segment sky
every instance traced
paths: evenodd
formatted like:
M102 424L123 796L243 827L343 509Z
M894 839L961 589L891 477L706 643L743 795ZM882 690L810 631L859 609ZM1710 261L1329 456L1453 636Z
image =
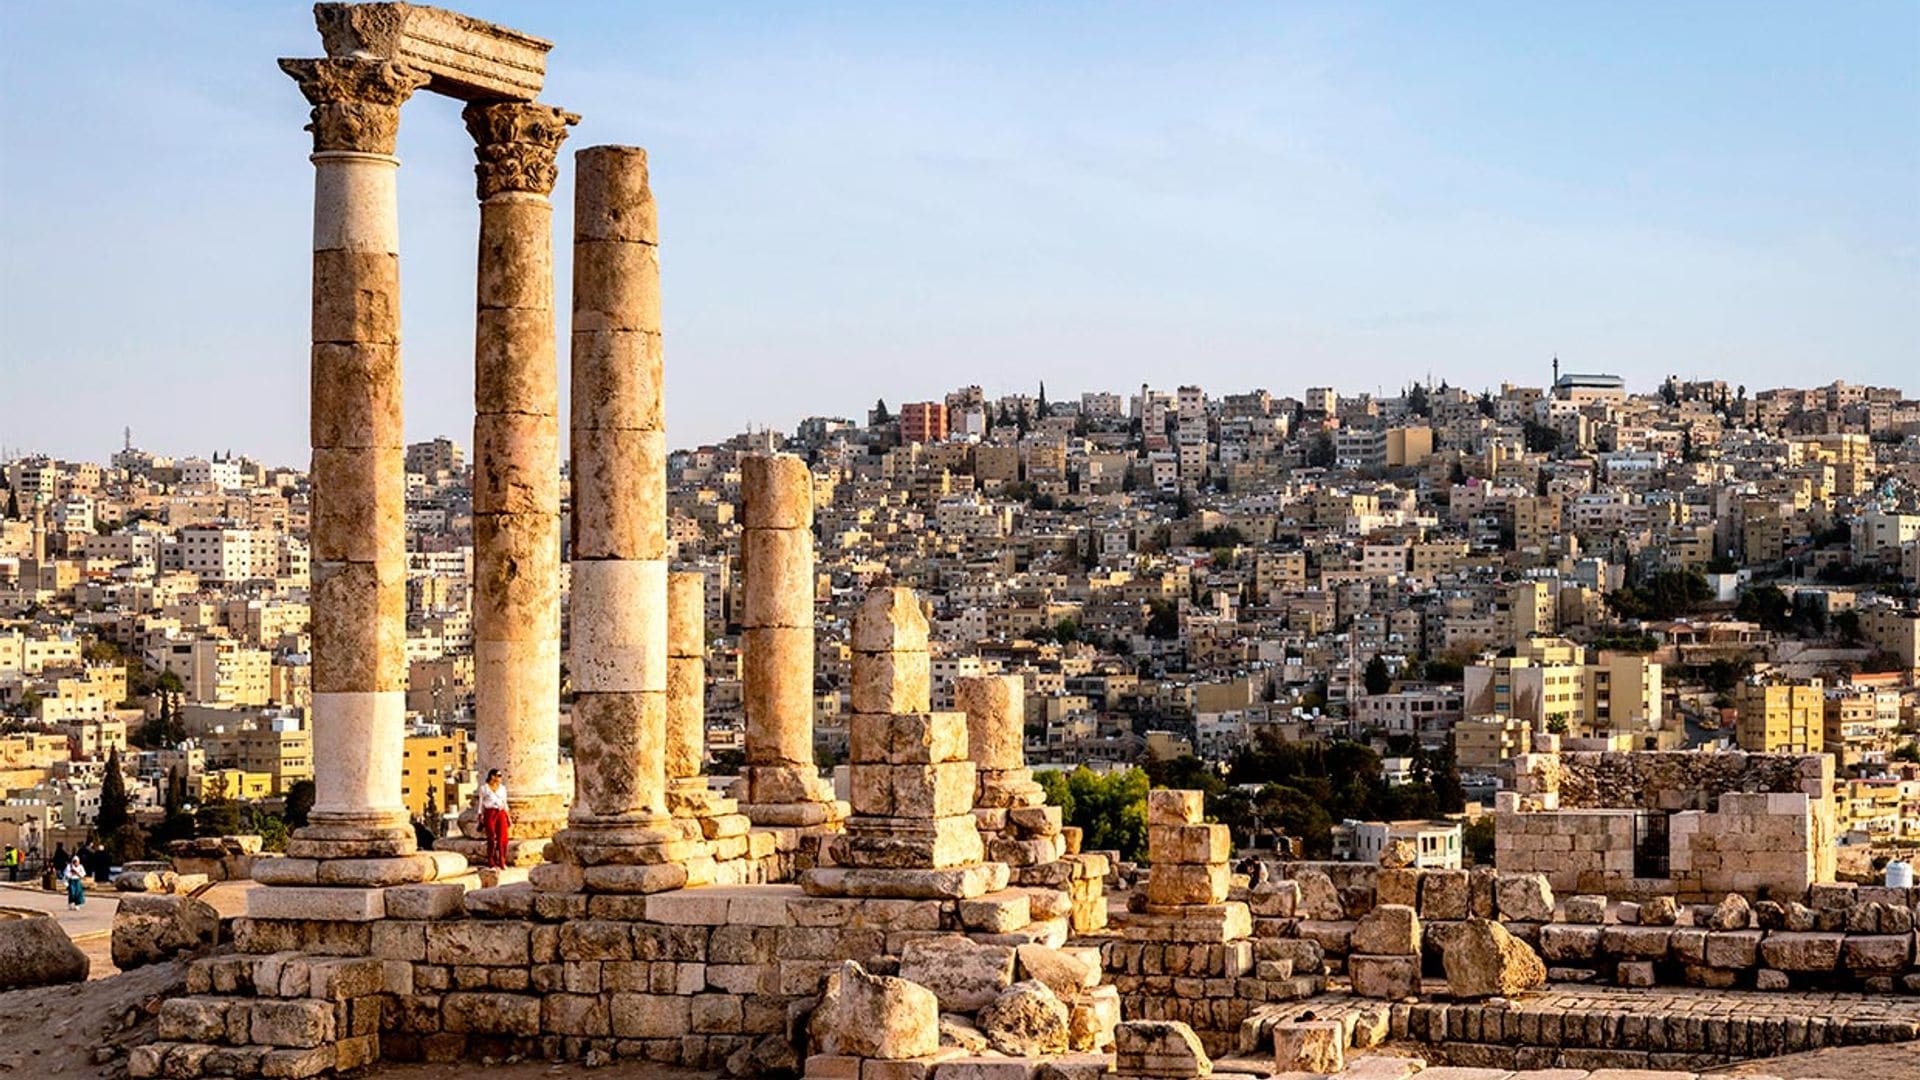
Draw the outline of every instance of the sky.
M1392 394L1412 380L1543 385L1555 354L1566 370L1613 372L1648 390L1670 373L1762 387L1848 380L1920 390L1920 0L1888 3L888 3L474 2L460 9L554 41L544 99L584 115L567 146L645 145L660 213L670 441L682 447L821 414L848 416L978 383L990 394L1201 385L1211 394L1324 385ZM305 462L311 194L305 103L274 58L320 54L307 3L0 0L0 448L103 461L130 426L136 445L177 456L231 450L281 465ZM471 441L475 239L472 148L453 101L422 92L404 107L399 149L407 436ZM563 377L572 169L567 162L554 198Z

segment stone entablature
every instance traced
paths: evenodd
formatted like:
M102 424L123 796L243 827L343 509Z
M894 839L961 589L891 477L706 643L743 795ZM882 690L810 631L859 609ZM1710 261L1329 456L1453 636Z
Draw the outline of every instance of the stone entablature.
M432 91L463 100L533 101L543 86L546 56L553 44L535 37L445 9L405 3L316 3L315 18L326 51L330 57L373 57L405 64L427 76Z

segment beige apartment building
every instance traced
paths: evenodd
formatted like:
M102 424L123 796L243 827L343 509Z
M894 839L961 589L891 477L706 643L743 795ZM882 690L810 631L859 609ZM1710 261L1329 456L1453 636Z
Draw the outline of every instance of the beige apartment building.
M1662 724L1662 665L1637 654L1603 650L1596 659L1583 647L1561 638L1535 637L1516 645L1514 656L1487 658L1465 669L1465 711L1468 716L1501 715L1525 721L1540 731L1555 730L1578 736L1600 736L1658 730Z
M1824 748L1826 701L1823 684L1818 678L1794 682L1749 682L1739 687L1736 699L1738 710L1736 737L1739 747L1749 752L1778 753L1820 753Z

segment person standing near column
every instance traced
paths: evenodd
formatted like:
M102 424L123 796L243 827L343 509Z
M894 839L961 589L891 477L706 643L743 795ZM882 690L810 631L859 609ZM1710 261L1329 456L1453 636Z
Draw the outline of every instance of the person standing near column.
M485 782L478 793L480 820L486 842L486 866L493 869L506 868L510 830L509 801L502 771L496 768L488 771Z

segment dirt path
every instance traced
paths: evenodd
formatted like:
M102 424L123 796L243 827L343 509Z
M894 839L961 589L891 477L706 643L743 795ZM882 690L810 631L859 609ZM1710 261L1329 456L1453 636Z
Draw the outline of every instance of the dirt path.
M0 993L0 1077L110 1078L123 1076L127 1047L153 1041L160 1000L184 993L184 964L178 961L150 966L109 979Z

